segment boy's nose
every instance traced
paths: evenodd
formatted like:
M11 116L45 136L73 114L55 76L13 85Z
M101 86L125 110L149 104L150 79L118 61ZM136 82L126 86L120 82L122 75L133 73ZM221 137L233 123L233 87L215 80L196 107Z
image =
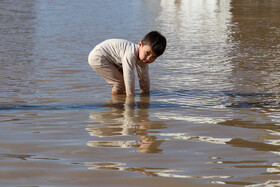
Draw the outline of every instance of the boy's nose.
M152 55L150 55L146 57L146 60L150 62L152 58Z

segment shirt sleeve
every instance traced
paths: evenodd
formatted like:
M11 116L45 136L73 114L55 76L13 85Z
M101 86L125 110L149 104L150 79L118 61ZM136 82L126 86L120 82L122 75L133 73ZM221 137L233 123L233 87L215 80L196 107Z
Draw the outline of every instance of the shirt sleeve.
M136 67L139 79L139 84L141 91L145 92L143 93L148 93L150 90L150 86L149 69L148 64L143 64L143 63L141 64L137 63Z
M129 96L135 95L135 72L134 74L135 60L134 55L125 55L122 60L123 72L124 82L126 91L126 95Z

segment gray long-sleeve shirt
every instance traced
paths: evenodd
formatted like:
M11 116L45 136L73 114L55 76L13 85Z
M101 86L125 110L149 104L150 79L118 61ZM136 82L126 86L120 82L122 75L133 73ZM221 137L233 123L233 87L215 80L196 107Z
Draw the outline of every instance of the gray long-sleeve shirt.
M119 68L123 68L123 74L126 91L127 96L128 95L134 95L135 89L135 76L134 69L136 65L136 67L138 75L140 88L144 93L149 92L150 88L150 81L149 77L148 64L146 64L140 61L138 57L138 45L135 44L129 41L121 39L110 39L98 44L95 48L95 49L99 49L104 57L110 62L114 64Z

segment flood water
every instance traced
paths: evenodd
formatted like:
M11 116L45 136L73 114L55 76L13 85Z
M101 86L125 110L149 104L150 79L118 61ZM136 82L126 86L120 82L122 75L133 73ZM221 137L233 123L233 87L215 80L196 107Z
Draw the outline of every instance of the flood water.
M116 0L85 0L81 1L71 0L50 1L44 0L0 0L0 7L0 154L0 186L74 186L226 186L280 186L280 10L280 0L253 1L249 0ZM150 30L158 30L167 37L168 45L166 51L157 61L150 65L151 91L150 96L140 96L138 84L135 99L127 99L123 96L111 97L110 88L90 67L87 62L88 55L95 45L108 38L123 38L137 43Z

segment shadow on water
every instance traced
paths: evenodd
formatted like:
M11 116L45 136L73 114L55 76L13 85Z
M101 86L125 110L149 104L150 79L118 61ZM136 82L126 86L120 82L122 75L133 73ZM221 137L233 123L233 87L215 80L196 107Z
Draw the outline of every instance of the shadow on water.
M235 138L230 141L226 143L234 147L249 148L253 149L257 151L275 151L279 152L280 150L280 145L275 145L262 142L252 141L245 140L240 138Z
M279 140L279 136L280 128L277 122L264 123L258 122L251 120L252 121L241 119L231 119L233 120L228 120L223 122L219 122L218 124L223 126L234 127L240 127L246 129L251 129L264 130L265 132L264 134L260 135L259 136L256 140L250 140L246 139L249 137L237 138L233 138L226 142L226 144L228 144L234 147L247 148L252 149L256 151L265 151L274 152L275 154L279 154L280 148Z

